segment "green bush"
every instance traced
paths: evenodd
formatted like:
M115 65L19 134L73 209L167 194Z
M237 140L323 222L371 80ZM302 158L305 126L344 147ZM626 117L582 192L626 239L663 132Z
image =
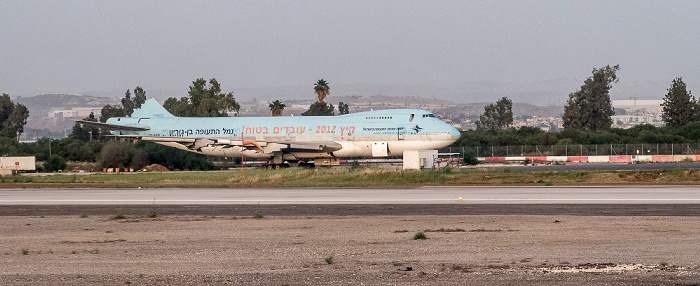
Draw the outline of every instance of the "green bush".
M416 240L423 240L427 239L427 238L424 232L418 232L414 235L413 239Z
M148 165L148 156L144 151L136 149L132 143L128 142L115 141L111 141L106 143L100 152L98 161L100 166L103 168L129 168L140 169L147 165Z
M46 160L44 165L45 171L49 172L53 172L61 170L65 170L67 164L65 159L59 155L53 154Z
M465 164L472 165L477 165L480 163L477 158L475 154L472 152L465 152L463 159Z

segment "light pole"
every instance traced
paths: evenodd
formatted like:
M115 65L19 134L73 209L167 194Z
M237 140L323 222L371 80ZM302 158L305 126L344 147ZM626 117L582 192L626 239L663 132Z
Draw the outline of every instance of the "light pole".
M48 134L49 146L49 157L51 157L52 156L51 143L50 131L48 132L49 136Z

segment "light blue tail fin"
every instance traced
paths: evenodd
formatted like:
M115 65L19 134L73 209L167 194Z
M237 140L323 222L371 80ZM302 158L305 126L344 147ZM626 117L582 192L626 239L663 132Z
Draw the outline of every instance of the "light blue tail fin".
M131 115L132 118L157 118L172 117L176 117L170 113L154 99L152 98L144 102L140 108L133 111Z

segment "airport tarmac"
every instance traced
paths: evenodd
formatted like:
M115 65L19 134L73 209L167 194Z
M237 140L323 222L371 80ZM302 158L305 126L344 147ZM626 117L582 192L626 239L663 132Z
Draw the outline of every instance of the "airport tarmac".
M357 205L370 204L700 204L700 186L567 186L563 187L549 186L535 187L531 186L495 187L472 186L448 187L427 187L412 188L242 188L238 189L218 188L187 189L183 188L122 189L8 189L0 190L0 205L141 205L145 204L174 205L200 205L215 204L220 205L279 204L288 205L325 204L353 204Z
M700 282L699 238L700 234L700 186L651 186L543 187L444 187L390 188L170 189L26 189L0 190L0 250L4 262L0 266L0 285L97 285L129 284L140 285L327 285L415 285L419 284L440 285L695 285ZM426 233L428 239L420 241L411 239L418 231ZM124 214L124 219L115 219L115 214Z

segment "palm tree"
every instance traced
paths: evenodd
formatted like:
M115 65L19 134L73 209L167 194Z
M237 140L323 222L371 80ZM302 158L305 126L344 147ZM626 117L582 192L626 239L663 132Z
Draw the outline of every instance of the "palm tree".
M324 79L320 79L314 86L315 91L318 97L318 102L323 102L326 96L329 95L329 88L328 84Z
M269 108L272 113L272 116L282 116L282 112L286 106L286 105L279 101L280 100L275 100L275 101L269 104Z

